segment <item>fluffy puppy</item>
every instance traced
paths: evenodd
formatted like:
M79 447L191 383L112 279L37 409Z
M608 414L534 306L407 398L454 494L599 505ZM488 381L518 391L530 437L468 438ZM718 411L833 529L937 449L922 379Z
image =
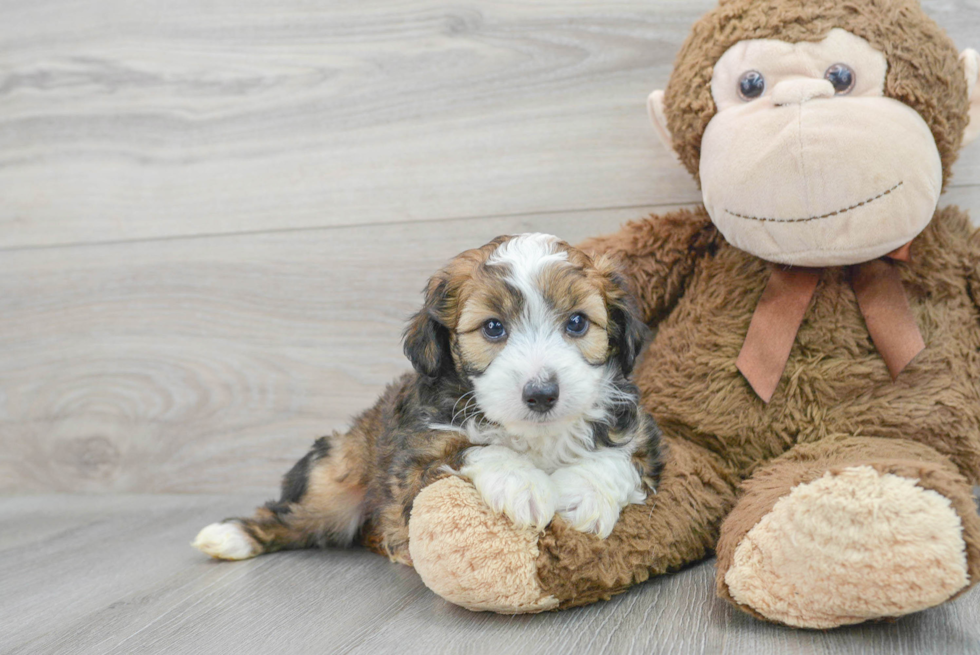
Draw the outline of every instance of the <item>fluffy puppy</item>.
M453 473L469 478L492 509L504 513L518 525L545 528L556 514L575 528L607 537L625 505L642 502L654 489L660 473L659 431L653 419L640 408L637 388L627 380L646 332L622 279L608 260L595 259L548 234L499 237L483 247L460 254L428 281L423 308L412 318L405 334L404 349L416 370L389 385L376 405L357 418L349 432L321 438L284 478L280 500L270 502L250 518L231 519L205 527L192 545L218 559L242 559L279 549L351 544L355 539L397 561L408 562L408 525L413 499L427 484Z

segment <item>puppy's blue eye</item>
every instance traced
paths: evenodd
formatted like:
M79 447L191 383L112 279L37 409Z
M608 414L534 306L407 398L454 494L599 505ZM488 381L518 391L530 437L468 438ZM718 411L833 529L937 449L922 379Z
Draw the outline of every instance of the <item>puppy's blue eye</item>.
M502 338L506 335L506 331L501 321L497 319L489 319L483 324L482 331L485 337L490 340L498 340Z
M589 321L587 317L579 312L571 316L566 324L565 328L568 333L573 336L583 336L588 329L589 325Z

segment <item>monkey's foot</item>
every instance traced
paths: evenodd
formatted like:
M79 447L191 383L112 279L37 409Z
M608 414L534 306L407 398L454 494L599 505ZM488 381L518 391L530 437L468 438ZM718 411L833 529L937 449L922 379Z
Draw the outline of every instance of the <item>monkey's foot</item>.
M854 466L795 487L750 529L736 547L732 564L723 577L734 600L766 618L796 627L827 628L913 613L942 603L968 584L967 558L961 519L945 495L917 486L915 480L892 474L883 474L869 466Z

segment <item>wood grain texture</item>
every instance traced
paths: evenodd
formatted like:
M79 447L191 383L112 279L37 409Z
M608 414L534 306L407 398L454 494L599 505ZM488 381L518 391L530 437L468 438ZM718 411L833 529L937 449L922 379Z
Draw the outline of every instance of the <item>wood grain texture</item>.
M416 308L424 279L449 257L503 232L546 231L574 240L615 229L620 222L700 199L693 181L656 142L645 114L645 95L666 82L672 60L690 25L714 0L538 1L526 4L419 0L262 1L6 0L0 14L0 492L231 492L235 495L53 495L0 497L0 653L485 652L799 653L980 653L980 592L892 624L862 626L826 633L797 631L757 622L714 598L711 562L649 582L609 602L563 613L512 617L471 613L446 604L425 589L413 571L361 551L295 552L234 564L214 564L186 545L201 526L243 512L274 495L280 476L320 433L344 427L351 415L370 404L387 381L408 367L398 344L404 318ZM962 47L980 45L980 5L974 0L926 0L923 5ZM958 204L980 219L980 145L964 151L943 204Z
M359 227L11 251L0 260L0 476L0 491L74 491L206 492L274 490L280 477L317 436L345 426L352 415L370 406L390 379L410 368L401 351L400 336L406 318L420 307L423 282L452 256L502 233L544 230L575 240L606 231L643 212L626 210Z
M766 624L741 613L713 595L714 562L705 562L673 575L656 578L611 601L569 611L529 616L478 615L448 604L427 590L412 570L359 549L279 553L235 564L213 562L187 545L199 528L216 517L239 513L256 498L220 496L74 496L50 495L0 498L0 578L5 592L0 595L0 652L10 654L106 654L359 653L656 653L685 655L691 653L773 655L796 653L845 655L862 653L970 655L980 653L980 593L976 590L942 606L891 623L871 624L831 631L804 631Z
M654 141L642 108L647 89L662 84L689 25L712 2L617 3L437 4L420 0L346 3L172 2L153 10L141 3L52 0L3 3L0 13L0 181L0 316L0 491L269 491L316 435L345 426L350 416L369 405L386 382L407 366L398 345L403 319L416 308L423 280L453 254L505 232L550 231L574 241L699 194L690 179ZM927 9L963 43L980 22L977 3L926 2ZM943 202L960 204L980 217L980 169L967 153Z
M646 94L665 85L674 56L691 25L715 0L545 1L521 4L466 1L384 0L313 3L302 0L217 0L203 4L195 0L150 4L128 0L12 0L0 8L0 248L264 230L695 202L700 197L692 180L657 143L644 111ZM980 6L969 0L927 0L923 5L961 46L980 46ZM980 147L963 153L953 185L980 182Z
M294 231L10 251L0 263L0 492L29 491L203 492L262 491L272 495L282 474L301 456L315 437L346 426L353 415L370 406L386 383L409 366L399 346L404 320L419 307L424 280L453 255L499 234L536 230L559 234L573 241L610 230L643 212L633 209ZM953 189L945 200L980 211L980 186Z

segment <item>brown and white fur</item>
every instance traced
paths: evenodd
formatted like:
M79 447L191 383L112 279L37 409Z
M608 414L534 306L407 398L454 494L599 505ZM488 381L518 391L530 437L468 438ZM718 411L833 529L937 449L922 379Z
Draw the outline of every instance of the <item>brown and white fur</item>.
M576 529L608 537L623 506L641 502L653 491L660 472L659 431L653 419L640 408L637 388L627 380L646 332L619 274L607 259L593 258L550 235L501 236L481 248L462 253L428 281L423 308L412 318L405 334L405 352L416 369L388 386L378 403L357 418L349 432L321 438L284 478L281 498L258 509L253 517L212 524L202 530L192 545L218 559L242 559L281 549L361 543L398 561L408 562L408 522L414 498L427 484L447 475L461 475L471 480L491 509L507 515L515 524L543 529L557 515Z

